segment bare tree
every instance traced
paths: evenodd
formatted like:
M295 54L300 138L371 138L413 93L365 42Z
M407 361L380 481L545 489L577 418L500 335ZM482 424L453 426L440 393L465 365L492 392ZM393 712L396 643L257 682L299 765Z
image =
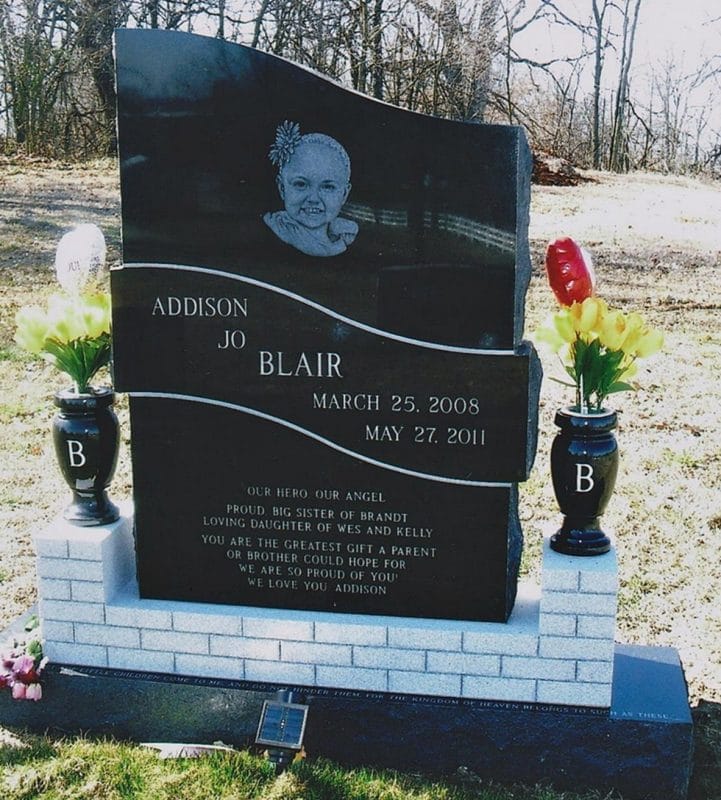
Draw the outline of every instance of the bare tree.
M610 46L610 31L609 12L615 6L610 0L592 0L594 51L593 84L593 115L592 138L593 167L599 169L602 165L602 147L601 142L602 108L601 98L603 69L606 49Z
M674 59L657 66L649 89L635 74L634 51L643 0L590 0L588 17L574 17L563 0L0 0L0 120L7 140L35 152L71 154L111 152L113 148L114 116L111 34L116 24L208 32L232 41L241 40L313 68L357 90L413 110L457 119L524 124L535 146L572 159L583 165L613 168L718 169L721 126L715 115L713 99L721 94L721 52L712 53L698 72L686 75ZM565 43L575 33L567 52L550 50L547 58L524 50L532 42L558 31ZM612 92L609 85L612 67L618 69ZM592 89L584 89L586 76L591 75ZM721 18L707 23L721 27Z
M71 57L70 53L54 45L54 39L59 36L59 23L60 7L37 0L24 0L11 8L7 5L0 6L0 50L10 124L17 144L22 146L29 152L47 152L47 144L62 131L61 113L58 106L62 98L65 80Z
M105 154L111 155L116 151L114 67L112 49L112 37L114 29L125 21L117 0L77 0L75 12L76 33L75 40L82 56L84 67L90 72L99 101L99 112L101 120L101 136L105 143Z
M506 0L503 10L504 20L502 90L496 96L496 105L505 121L535 127L545 137L555 138L563 124L564 111L569 108L572 116L580 75L588 54L583 45L587 27L562 12L552 0L536 0L529 4L528 0ZM542 26L539 36L548 35L549 29L564 28L576 29L579 45L577 52L550 57L541 61L524 55L516 44L517 37L524 31ZM527 87L520 102L514 99L514 84L528 87L529 82L535 92L547 94L562 101L557 126L535 125L537 121L529 106L536 105L530 100Z
M500 19L501 5L500 0L485 0L476 4L471 13L453 0L442 0L437 10L421 0L414 0L415 5L424 12L429 22L436 24L443 40L442 50L435 55L438 60L450 116L465 120L482 121L490 98L494 60L500 51L497 27Z
M616 171L628 169L630 158L626 136L627 118L627 110L630 104L630 74L633 57L641 0L635 0L632 11L631 6L632 0L625 0L625 5L623 11L623 33L618 84L616 94L616 104L611 136L609 146L609 169Z

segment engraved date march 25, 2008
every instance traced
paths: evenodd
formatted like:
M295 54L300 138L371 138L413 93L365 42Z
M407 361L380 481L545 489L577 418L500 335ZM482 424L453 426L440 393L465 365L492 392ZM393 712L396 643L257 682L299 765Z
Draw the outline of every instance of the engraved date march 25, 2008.
M478 416L482 410L478 397L442 395L431 395L424 397L409 395L392 394L387 396L377 393L313 392L312 401L312 409L339 411L389 411L393 413L421 413L445 415L461 415Z

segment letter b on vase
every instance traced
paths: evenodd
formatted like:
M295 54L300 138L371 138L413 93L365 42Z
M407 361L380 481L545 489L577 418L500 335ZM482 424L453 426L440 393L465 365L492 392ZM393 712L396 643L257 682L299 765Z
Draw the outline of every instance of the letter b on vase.
M600 517L605 510L614 488L618 467L618 448L614 433L617 423L616 412L606 411L599 414L581 414L563 409L556 412L555 423L559 429L551 448L551 471L555 495L564 518L562 526L551 540L551 547L559 552L571 555L600 555L610 550L610 540L600 527Z
M592 491L595 485L595 482L593 478L593 466L588 463L578 462L580 463L576 463L576 493L584 493Z
M69 468L79 468L85 466L87 459L84 452L83 442L76 439L68 439L66 442L68 451L67 454Z

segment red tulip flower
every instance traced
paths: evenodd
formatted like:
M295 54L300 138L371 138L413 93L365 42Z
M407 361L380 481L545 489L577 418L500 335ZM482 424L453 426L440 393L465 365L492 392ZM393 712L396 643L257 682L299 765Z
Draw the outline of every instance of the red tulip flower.
M590 255L578 245L569 237L557 239L548 245L546 256L546 267L549 284L559 303L563 306L570 306L575 302L581 302L594 294L595 284L595 277Z

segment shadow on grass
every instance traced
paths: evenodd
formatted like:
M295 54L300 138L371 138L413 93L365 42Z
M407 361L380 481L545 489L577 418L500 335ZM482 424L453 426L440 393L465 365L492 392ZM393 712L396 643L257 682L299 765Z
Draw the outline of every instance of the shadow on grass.
M444 780L428 780L421 776L367 768L346 769L322 758L303 761L277 777L267 760L246 752L214 754L202 759L158 759L156 754L133 745L101 738L72 737L55 741L46 737L25 735L15 744L0 744L0 785L4 771L17 770L7 799L51 798L84 800L95 796L124 798L166 800L207 800L211 797L268 800L411 800L612 800L617 795L594 792L582 794L558 792L549 787L504 786L483 780L469 772L459 773Z
M689 800L721 800L721 704L702 700L692 711L694 726L694 748L693 771L689 794Z
M33 736L26 738L21 744L13 745L6 745L0 739L0 768L22 765L37 761L48 760L57 756L58 749L53 742L45 737Z
M302 787L302 800L622 800L618 795L592 791L582 794L562 792L547 786L500 785L480 778L468 771L459 771L448 779L435 781L419 775L397 773L391 770L376 770L368 768L360 768L347 770L334 763L321 758L303 762L294 766L291 772Z

